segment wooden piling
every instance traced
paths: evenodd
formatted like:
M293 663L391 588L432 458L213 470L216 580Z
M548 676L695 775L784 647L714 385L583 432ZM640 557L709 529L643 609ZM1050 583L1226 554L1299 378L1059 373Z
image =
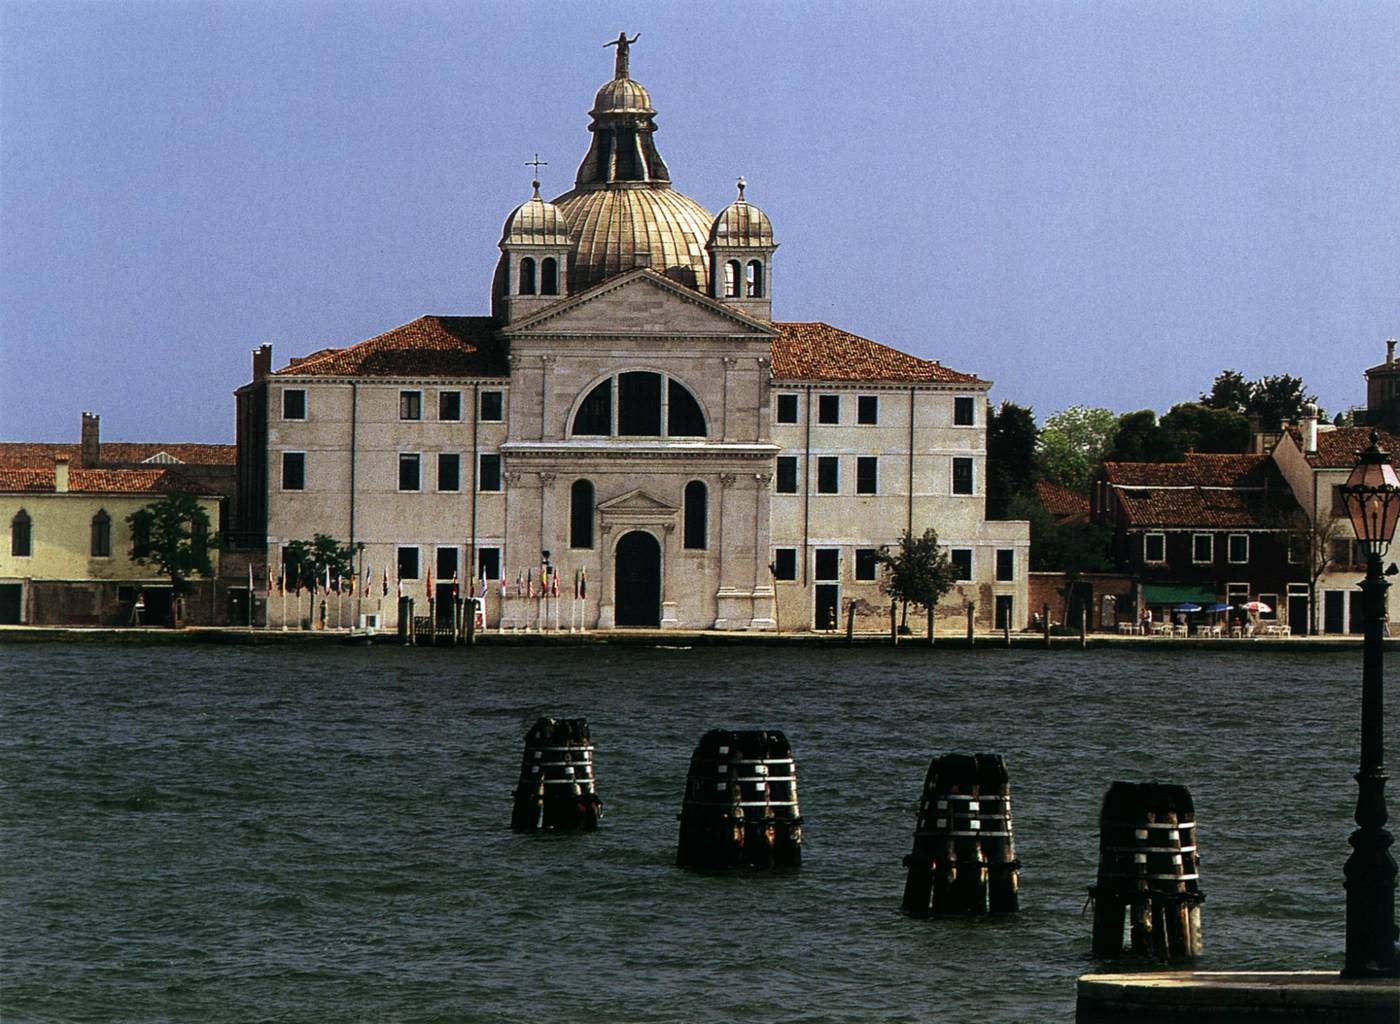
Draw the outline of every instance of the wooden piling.
M398 639L401 646L409 646L411 642L412 614L411 607L411 599L401 596L398 600Z
M526 735L519 780L515 790L511 827L516 832L583 831L595 829L602 814L593 768L593 747L590 741L586 719L540 718Z
M801 863L802 820L799 812L795 763L789 743L782 732L766 730L711 730L702 737L692 756L681 814L677 866L703 869L758 868L797 868Z
M1050 607L1048 603L1043 605L1042 621L1043 631L1043 642L1045 647L1049 648L1051 644Z
M473 646L477 643L476 634L476 624L478 599L473 598L467 601L464 612L465 643L469 646Z
M1093 952L1096 957L1117 958L1123 954L1123 923L1125 910L1129 916L1131 954L1170 963L1196 961L1202 953L1201 904L1195 813L1191 795L1185 787L1165 784L1114 782L1106 794L1100 815L1100 856L1096 885L1088 890L1094 902Z
M898 642L897 621L897 603L892 599L890 607L890 635L892 644L897 646Z
M855 613L855 600L848 602L846 621L845 640L848 645L853 642L853 633Z
M1002 756L952 754L934 758L926 775L911 855L904 857L907 872L902 911L912 916L1008 913L1018 910L1019 862L1015 855L1008 773Z
M975 644L975 635L974 628L976 603L969 600L966 610L966 636L969 646Z

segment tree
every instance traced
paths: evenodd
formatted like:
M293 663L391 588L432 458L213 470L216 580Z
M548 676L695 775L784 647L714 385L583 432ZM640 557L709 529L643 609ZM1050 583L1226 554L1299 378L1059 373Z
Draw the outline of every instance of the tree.
M295 540L288 543L283 550L284 565L290 565L305 586L321 586L328 569L331 579L353 576L352 562L353 550L327 534L316 533L311 541Z
M1232 411L1242 415L1260 415L1263 429L1276 431L1284 420L1296 420L1301 417L1304 405L1317 402L1317 396L1306 392L1302 379L1289 375L1270 375L1248 383L1240 372L1233 370L1223 370L1214 380L1211 391L1201 396L1201 404L1212 408Z
M891 597L892 601L910 603L927 610L928 638L932 644L935 609L939 599L957 583L958 572L945 549L940 546L936 530L930 526L918 539L905 530L900 539L898 549L892 553L887 545L876 554L877 563L886 569L881 584L882 592Z
M1200 404L1212 408L1232 411L1245 416L1250 410L1252 388L1239 371L1227 369L1221 371L1215 378L1210 391L1200 396Z
M1079 493L1086 491L1098 467L1111 447L1118 428L1118 418L1112 411L1101 408L1088 408L1075 405L1049 417L1041 431L1038 450L1040 467L1045 479Z
M1241 414L1233 410L1208 406L1200 403L1182 403L1172 407L1160 420L1161 428L1172 436L1180 450L1204 453L1243 453L1249 449L1250 431L1248 420Z
M1036 451L1039 434L1033 410L1004 400L998 409L989 408L987 436L987 491L986 514L988 519L1006 519L1011 500L1018 495L1031 494L1039 474Z
M1158 423L1156 412L1148 409L1120 415L1112 446L1105 458L1114 461L1141 462L1175 462L1183 460L1183 452L1177 437Z
M188 589L187 580L192 576L213 577L210 549L218 543L218 536L211 532L209 515L195 498L181 492L172 492L159 501L144 506L126 517L133 539L132 560L138 564L154 566L172 582L171 627L179 626L179 602Z
M1322 576L1335 567L1334 542L1351 536L1349 521L1342 517L1323 514L1311 520L1300 509L1295 509L1285 517L1283 526L1288 530L1291 548L1290 561L1301 561L1308 575L1310 618L1307 629L1310 634L1318 632L1318 619L1320 611L1317 600L1317 585Z

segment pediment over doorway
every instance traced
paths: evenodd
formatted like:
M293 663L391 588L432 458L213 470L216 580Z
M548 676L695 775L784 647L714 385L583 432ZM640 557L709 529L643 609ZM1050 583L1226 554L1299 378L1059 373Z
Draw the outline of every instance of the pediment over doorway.
M635 526L674 526L679 508L638 488L600 503L598 507L601 522L604 528Z

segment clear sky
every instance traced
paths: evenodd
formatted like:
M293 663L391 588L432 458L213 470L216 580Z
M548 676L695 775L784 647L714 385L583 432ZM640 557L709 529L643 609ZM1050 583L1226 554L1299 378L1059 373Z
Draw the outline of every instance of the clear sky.
M678 188L715 212L732 199L738 174L776 225L775 317L827 322L997 382L992 396L1032 406L1041 417L1074 403L1159 411L1197 396L1221 368L1300 375L1331 413L1365 400L1361 369L1384 358L1383 339L1400 333L1400 2L1303 2L763 3L190 2L0 3L0 439L76 440L80 410L101 412L105 439L231 441L234 389L250 377L249 350L271 341L275 361L367 338L423 314L486 314L501 222L529 193L529 157L540 152L547 196L566 192L589 141L587 109L613 67L606 40L637 31L631 75L649 88L659 112L657 142Z

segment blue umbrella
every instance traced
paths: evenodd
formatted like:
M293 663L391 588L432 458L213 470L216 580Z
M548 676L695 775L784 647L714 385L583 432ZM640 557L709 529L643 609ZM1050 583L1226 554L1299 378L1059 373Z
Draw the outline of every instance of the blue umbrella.
M1231 607L1229 604L1223 603L1216 603L1209 606L1205 609L1208 612L1215 613L1229 611Z
M1202 610L1200 605L1190 602L1187 602L1176 605L1174 610L1178 612L1189 613L1198 612Z

